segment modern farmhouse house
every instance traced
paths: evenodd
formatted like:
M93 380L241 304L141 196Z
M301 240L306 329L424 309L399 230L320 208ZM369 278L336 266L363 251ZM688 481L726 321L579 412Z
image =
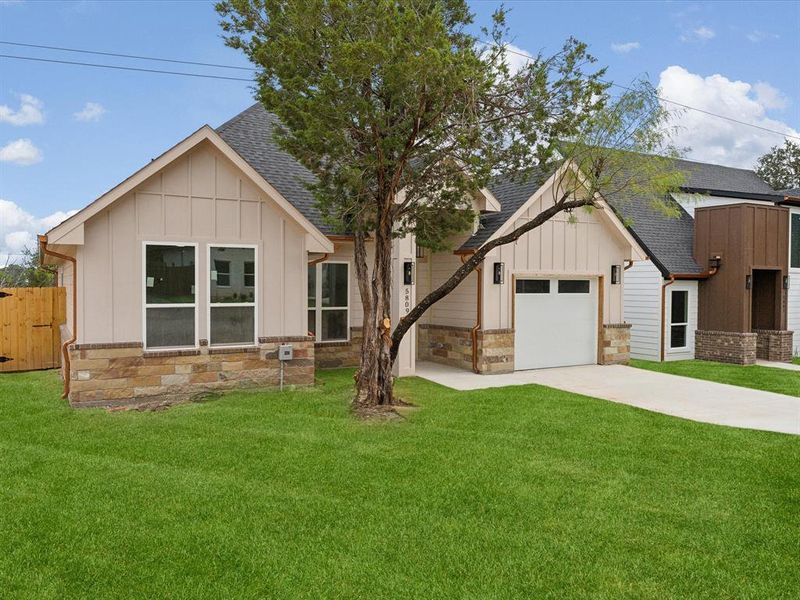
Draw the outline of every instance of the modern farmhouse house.
M206 125L40 238L47 262L58 265L60 284L68 288L68 321L61 334L66 347L65 387L74 406L125 404L159 398L182 398L230 387L313 383L315 366L354 365L360 340L361 308L352 266L352 240L328 228L303 184L313 176L272 141L275 117L256 104L215 130ZM413 374L417 360L430 360L486 373L579 364L627 361L629 329L624 317L624 265L647 258L644 250L611 208L556 217L511 245L498 248L452 294L433 307L402 344L396 370L399 375ZM393 321L409 310L419 296L443 281L460 263L462 256L536 214L557 193L558 173L544 174L525 184L499 179L472 200L481 220L453 244L454 251L431 254L416 247L411 237L395 241Z
M626 273L624 320L632 325L630 354L636 358L655 360L702 359L751 364L758 358L785 361L800 353L800 335L793 340L792 332L800 328L800 199L783 192L775 192L752 171L681 160L676 165L686 176L683 189L668 199L678 216L667 216L642 202L613 203L629 224L630 230L648 254L649 260L636 263Z

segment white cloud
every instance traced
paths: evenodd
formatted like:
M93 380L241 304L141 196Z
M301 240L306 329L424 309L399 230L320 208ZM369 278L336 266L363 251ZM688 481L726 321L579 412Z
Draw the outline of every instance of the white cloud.
M506 61L512 72L518 71L525 67L534 57L527 51L512 44L505 44L506 52Z
M6 123L17 126L21 126L44 123L43 104L40 100L33 96L28 94L22 94L20 97L20 106L18 110L13 109L7 105L0 105L0 123Z
M685 42L692 41L706 41L710 40L716 36L716 32L711 28L704 26L700 26L681 36L681 40Z
M748 33L744 36L750 41L754 43L759 43L765 40L770 39L778 39L780 36L776 34L762 31L760 30L754 30Z
M779 131L791 135L800 135L798 131L783 122L769 117L767 111L778 106L783 96L779 90L767 84L751 84L743 81L731 80L719 74L704 77L690 72L681 66L670 66L661 73L659 83L660 95L667 99L744 122ZM686 110L674 117L674 123L679 128L674 141L679 146L692 148L688 158L736 167L753 168L756 159L772 147L783 143L782 136L692 110ZM674 110L674 105L666 104L667 109Z
M99 121L106 111L106 110L101 104L94 102L87 102L82 110L73 114L74 118L79 121L88 122L94 122Z
M19 255L23 249L35 247L36 235L46 232L76 212L74 210L66 212L58 211L42 218L38 218L23 209L14 202L0 198L0 266L4 265L9 258L13 259Z
M616 53L621 54L625 54L640 48L640 43L637 41L631 41L633 42L619 43L611 43L611 49Z
M784 109L788 104L788 98L778 89L765 82L757 82L753 87L757 100L767 109Z
M26 138L21 138L8 143L0 149L0 162L9 162L23 166L28 166L43 161L43 156L41 150L35 146L31 140Z

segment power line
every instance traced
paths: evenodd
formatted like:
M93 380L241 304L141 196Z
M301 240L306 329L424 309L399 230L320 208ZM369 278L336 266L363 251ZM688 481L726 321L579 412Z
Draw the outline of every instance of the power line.
M732 122L789 138L800 140L800 136L794 135L740 120L730 117L695 107L659 96L655 96L660 100L686 109L695 111ZM533 56L511 49L506 46L504 51L529 59L534 59ZM602 81L600 82L629 91L633 90L629 87L610 81ZM482 41L478 42L484 45L488 45L497 47L497 43Z
M13 55L0 54L0 58L5 58L32 61L51 63L72 65L131 71L153 73L191 77L235 81L240 81L253 83L254 79L215 75L195 73L170 71L144 68L81 62Z
M78 53L143 60L182 64L209 67L251 71L256 71L253 67L238 66L174 59L108 52L44 45L8 41L0 40L0 44L25 47Z
M255 71L253 67L246 67L157 57L153 57L52 46L14 42L0 40L1 44L79 53L135 59L220 68ZM226 76L172 71L122 66L30 57L24 56L0 54L0 58L5 58L82 66L163 74L202 78L252 82L251 79ZM784 137L800 140L800 136L791 134L702 109L666 98L657 95L659 100L688 110L692 110L703 114ZM531 55L511 49L506 46L504 51L528 59L534 59ZM604 81L604 83L630 92L632 88L610 81ZM478 40L482 45L498 47L497 43Z

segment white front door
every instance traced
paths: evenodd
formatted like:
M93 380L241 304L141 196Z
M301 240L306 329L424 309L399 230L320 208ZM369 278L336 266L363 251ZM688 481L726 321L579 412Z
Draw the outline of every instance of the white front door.
M532 278L515 280L515 370L593 364L597 363L597 337L598 319L597 296L597 278Z

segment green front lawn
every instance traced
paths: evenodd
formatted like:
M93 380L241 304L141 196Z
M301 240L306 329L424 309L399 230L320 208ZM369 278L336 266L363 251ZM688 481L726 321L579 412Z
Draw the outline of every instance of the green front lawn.
M800 356L797 356L792 359L793 364L797 364L800 365Z
M697 360L689 360L665 362L659 362L640 360L630 360L631 366L649 370L723 383L794 396L800 396L800 372L771 367L756 365L745 366Z
M59 384L54 373L0 375L0 589L4 597L281 598L544 598L791 597L800 589L800 437L700 424L537 386L458 393L415 378L398 382L401 397L418 405L404 421L362 423L348 415L351 371L321 372L318 388L284 393L235 393L219 400L148 413L69 409L58 397Z

